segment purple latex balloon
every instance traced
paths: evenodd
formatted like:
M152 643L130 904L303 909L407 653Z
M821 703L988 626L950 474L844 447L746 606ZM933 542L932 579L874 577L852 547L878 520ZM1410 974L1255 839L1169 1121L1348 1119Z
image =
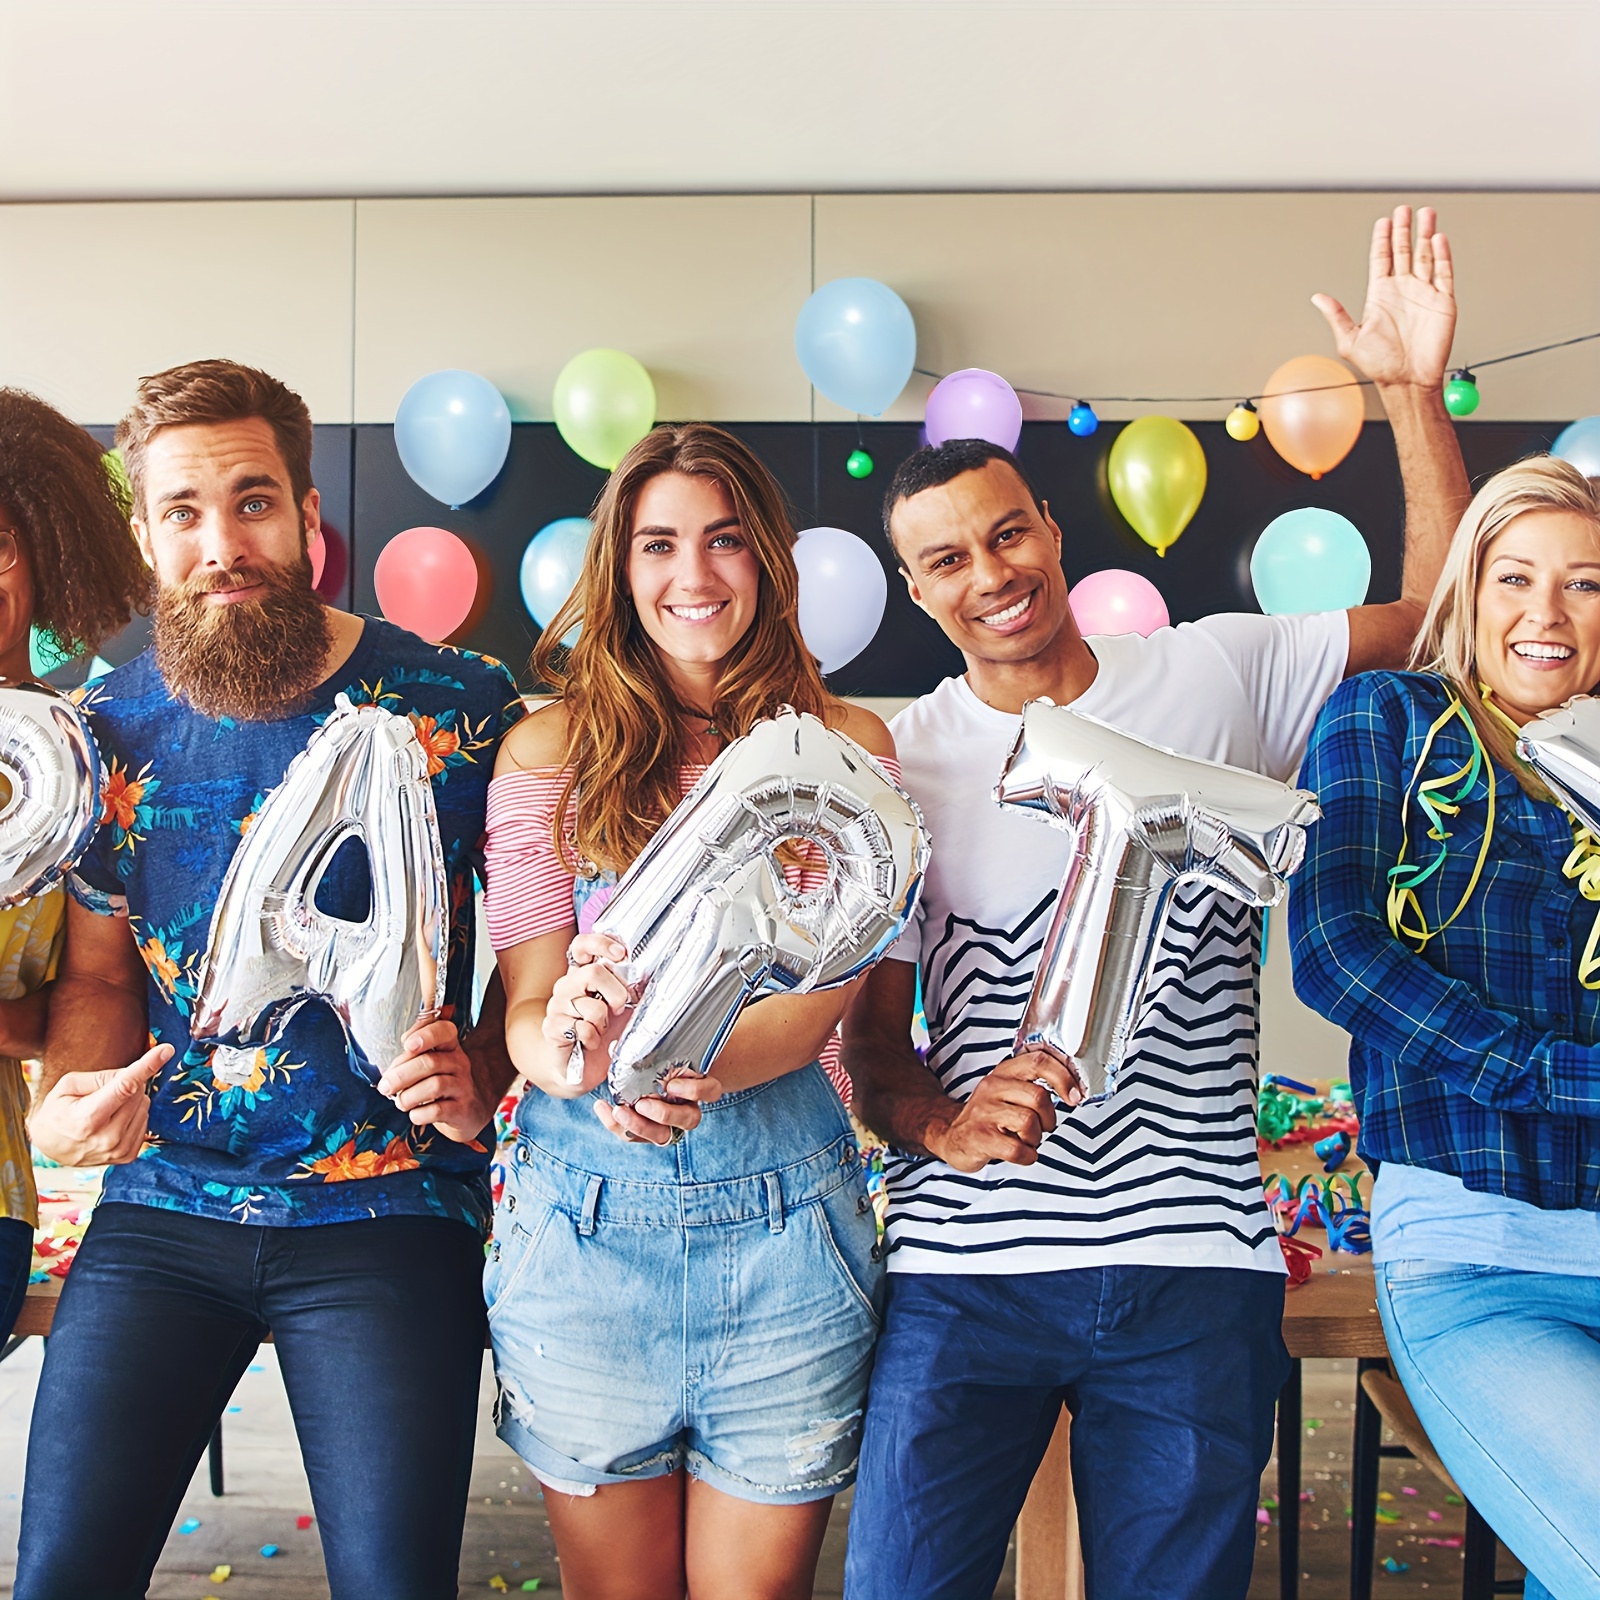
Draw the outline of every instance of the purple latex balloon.
M927 401L925 426L929 444L938 445L952 439L979 438L1014 452L1020 435L1023 409L1015 392L1002 377L985 369L972 368L950 373L935 386Z

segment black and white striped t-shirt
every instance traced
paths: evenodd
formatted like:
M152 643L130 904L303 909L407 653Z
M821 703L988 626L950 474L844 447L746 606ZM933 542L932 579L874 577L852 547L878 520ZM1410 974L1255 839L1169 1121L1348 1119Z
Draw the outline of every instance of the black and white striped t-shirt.
M1206 889L1177 892L1133 1050L1110 1100L1063 1116L1032 1167L995 1162L969 1176L932 1159L894 1156L889 1163L891 1271L1013 1273L1116 1264L1229 1266L1282 1272L1283 1262L1263 1200L1254 1129L1260 914ZM1008 1055L1073 845L1068 834L993 801L992 787L1015 738L1019 718L987 707L958 676L907 707L891 724L906 786L923 810L934 848L918 914L889 959L920 960L931 1065L949 1094L964 1099L989 1069ZM1292 779L1317 712L1345 672L1348 618L1340 612L1306 617L1216 616L1153 634L1093 638L1097 678L1073 706L1134 735L1196 757Z

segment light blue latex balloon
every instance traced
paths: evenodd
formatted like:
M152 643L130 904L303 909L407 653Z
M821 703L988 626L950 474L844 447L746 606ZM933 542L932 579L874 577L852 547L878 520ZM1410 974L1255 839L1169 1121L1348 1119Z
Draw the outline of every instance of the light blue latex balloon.
M530 540L524 552L520 569L520 588L527 610L541 628L547 627L578 581L586 548L593 529L588 518L567 516L549 523ZM570 647L577 639L580 629L575 626L561 642Z
M1567 460L1590 478L1600 478L1600 415L1583 418L1573 422L1558 435L1551 449L1551 455Z
M1250 576L1258 603L1267 615L1288 615L1341 610L1364 603L1371 578L1371 555L1359 530L1345 517L1321 508L1303 508L1283 514L1271 522L1258 538L1250 559Z
M36 678L42 678L74 659L73 655L60 649L53 636L40 630L37 626L30 626L30 670Z
M416 483L434 498L455 509L483 491L499 473L507 457L511 436L511 418L506 402L494 385L478 374L460 369L443 369L417 380L404 395L395 416L394 437L403 466Z
M795 325L795 350L800 363L813 387L846 410L870 416L880 415L900 394L911 374L916 356L916 330L910 310L893 290L871 278L841 278L815 289L802 307Z

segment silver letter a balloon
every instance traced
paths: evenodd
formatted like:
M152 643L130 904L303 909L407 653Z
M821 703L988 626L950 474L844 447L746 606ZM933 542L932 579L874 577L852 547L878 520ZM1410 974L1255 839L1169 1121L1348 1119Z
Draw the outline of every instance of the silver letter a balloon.
M83 714L69 699L40 682L0 682L0 907L16 906L60 883L88 847L99 821L101 770L97 749Z
M1569 700L1565 705L1523 725L1516 751L1587 829L1600 835L1600 698L1585 696Z
M1047 1051L1075 1071L1090 1101L1109 1096L1140 1019L1143 996L1175 890L1180 883L1200 884L1257 907L1277 904L1304 855L1304 827L1320 815L1314 796L1259 774L1176 754L1045 699L1026 704L1017 741L994 790L997 801L1035 811L1051 824L1076 835L1076 848L1041 951L1039 967L1013 1049Z
M796 993L842 986L868 969L897 938L914 908L927 858L927 841L918 810L865 751L815 718L786 710L728 746L674 811L621 881L593 930L620 939L630 954L619 966L636 1006L614 1049L608 1080L613 1098L624 1105L659 1091L670 1073L707 1071L746 1002L760 992ZM778 852L787 840L814 844L827 862L827 882L805 893L788 886Z
M401 1051L404 1034L440 1009L445 997L448 887L426 757L409 720L374 705L353 706L344 695L261 807L231 860L214 912L191 1023L191 1038L233 1045L262 1042L307 1001L324 1000L342 1020L357 1069L372 1083ZM360 924L331 916L316 907L317 889L340 847L352 838L365 846L371 873L371 906Z

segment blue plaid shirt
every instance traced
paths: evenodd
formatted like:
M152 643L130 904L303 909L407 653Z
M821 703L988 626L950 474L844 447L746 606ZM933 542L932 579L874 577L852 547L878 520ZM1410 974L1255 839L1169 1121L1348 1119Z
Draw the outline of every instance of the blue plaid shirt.
M1307 861L1290 896L1289 919L1297 992L1306 1003L1352 1034L1349 1072L1361 1116L1361 1154L1453 1174L1472 1190L1519 1199L1547 1209L1600 1208L1600 994L1580 987L1576 967L1598 910L1561 871L1574 842L1565 812L1528 796L1510 772L1496 767L1496 815L1484 870L1459 918L1418 952L1392 935L1385 916L1389 871L1402 852L1402 804L1431 726L1449 706L1449 690L1435 675L1374 671L1346 681L1330 698L1313 731L1299 781L1319 795L1324 816L1310 831ZM1416 890L1429 928L1443 924L1465 893L1484 836L1487 766L1446 825L1450 831L1446 864ZM1457 718L1438 732L1421 779L1446 776L1469 762L1473 745ZM1440 846L1428 838L1428 818L1411 800L1407 862L1426 866Z

